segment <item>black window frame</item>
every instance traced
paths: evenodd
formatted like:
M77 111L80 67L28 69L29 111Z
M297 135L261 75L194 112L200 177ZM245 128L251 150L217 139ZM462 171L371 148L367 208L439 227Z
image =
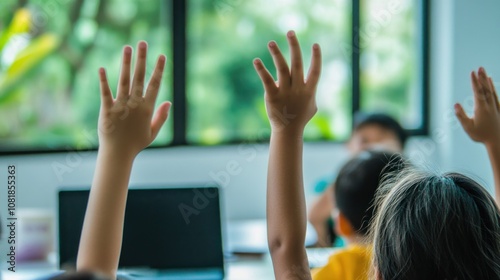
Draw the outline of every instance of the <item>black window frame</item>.
M174 0L170 2L172 33L173 76L172 87L172 101L174 105L172 114L173 120L172 140L169 144L149 147L147 149L154 149L181 146L200 146L209 147L236 144L247 142L265 143L269 139L236 139L213 145L205 145L198 143L191 143L187 142L188 106L186 89L187 41L187 24L188 10L187 1L178 1ZM421 78L421 103L422 126L415 129L405 129L409 136L427 136L429 132L429 54L430 20L429 0L419 0L419 8L418 15L420 20L419 37L419 55L421 59L418 70ZM360 111L362 94L360 80L360 58L361 54L360 43L361 13L361 0L352 0L352 33L351 40L352 50L351 59L352 65L351 69L352 79L352 102L351 115L353 116ZM75 151L96 151L99 147L94 147L83 149L72 148L61 149L33 150L20 150L0 151L0 155L13 155L68 152ZM324 139L320 139L312 142L333 142Z

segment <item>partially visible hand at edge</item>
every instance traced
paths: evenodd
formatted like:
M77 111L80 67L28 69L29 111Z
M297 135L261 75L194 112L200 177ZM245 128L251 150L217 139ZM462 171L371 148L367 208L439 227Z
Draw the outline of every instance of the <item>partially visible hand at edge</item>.
M500 145L500 104L498 100L498 96L495 89L492 78L488 76L484 68L480 67L477 74L474 72L471 73L472 86L474 94L474 114L472 118L468 117L460 104L455 104L455 112L464 130L469 136L474 141L482 143L487 146L496 145Z

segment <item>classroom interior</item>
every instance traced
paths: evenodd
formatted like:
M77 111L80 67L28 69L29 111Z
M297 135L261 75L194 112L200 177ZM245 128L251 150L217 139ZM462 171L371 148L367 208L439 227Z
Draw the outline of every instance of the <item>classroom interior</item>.
M252 59L258 56L272 65L265 43L275 39L287 54L284 38L287 30L296 29L304 51L317 41L324 50L324 69L318 89L319 117L308 126L304 150L304 183L307 206L311 205L318 196L314 189L325 176L333 176L349 158L345 145L350 133L354 111L378 111L394 115L411 134L404 154L411 160L430 170L462 172L476 178L493 193L493 176L485 149L467 137L455 117L453 105L459 101L470 114L473 108L469 73L483 65L495 81L500 75L500 33L496 33L500 24L500 2L495 0L468 1L462 0L360 0L310 1L288 0L272 1L210 0L162 1L117 0L51 1L12 1L0 2L0 183L6 187L8 166L15 165L17 172L16 213L27 219L49 219L49 235L32 234L31 238L50 244L47 256L19 262L16 274L7 270L7 208L7 189L2 187L0 198L0 217L3 230L0 240L1 280L33 279L58 269L59 227L59 191L90 189L97 156L95 127L99 103L97 67L103 66L114 72L118 71L121 47L125 44L135 45L138 40L147 40L152 57L164 52L167 57L167 72L159 99L173 101L173 113L153 146L141 152L135 160L130 181L130 189L202 187L218 185L219 191L225 279L274 279L270 257L266 251L266 176L269 151L269 128L265 114L261 84L252 66ZM13 67L17 54L29 46L39 48ZM353 40L367 40L357 56L351 48ZM19 18L21 31L8 28L15 18ZM314 245L315 231L309 226L307 241ZM388 12L392 5L402 5L402 14ZM399 59L390 56L399 54L412 64L400 66ZM390 94L393 88L402 89L404 97ZM307 66L311 54L306 51L304 59ZM357 15L361 28L353 28ZM23 25L23 20L31 21L31 28ZM64 29L65 19L73 24ZM116 75L110 79L116 83Z

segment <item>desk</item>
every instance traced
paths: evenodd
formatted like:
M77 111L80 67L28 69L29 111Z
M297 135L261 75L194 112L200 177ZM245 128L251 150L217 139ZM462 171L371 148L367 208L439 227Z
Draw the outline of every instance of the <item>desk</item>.
M252 280L256 279L263 280L270 280L274 279L274 275L272 266L272 262L269 254L239 255L226 259L225 267L227 280ZM11 272L3 269L0 280L32 280L57 271L57 262L55 256L50 260L52 261L23 264L17 266L17 272ZM339 248L310 248L306 250L310 265L317 267L325 265L330 255L336 252Z
M242 253L248 253L265 254L269 252L267 238L267 223L266 219L256 219L252 220L245 220L227 221L227 243L225 247L229 252ZM317 235L313 226L308 221L306 229L305 247L313 247L317 242Z
M269 255L264 255L262 256L251 256L238 257L233 260L226 262L226 280L253 280L258 279L263 280L274 279L272 264ZM1 280L31 280L39 278L57 271L57 266L55 261L50 261L46 262L41 262L21 264L16 267L16 272L11 272L3 268Z

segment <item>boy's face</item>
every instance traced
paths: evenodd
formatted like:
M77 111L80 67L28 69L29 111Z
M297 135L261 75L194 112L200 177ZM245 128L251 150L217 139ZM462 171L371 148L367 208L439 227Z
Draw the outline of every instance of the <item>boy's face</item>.
M356 154L367 149L380 147L390 151L397 152L402 152L402 147L396 134L392 131L375 124L369 124L363 126L355 131L352 135L350 139L347 144L349 150L352 154Z

